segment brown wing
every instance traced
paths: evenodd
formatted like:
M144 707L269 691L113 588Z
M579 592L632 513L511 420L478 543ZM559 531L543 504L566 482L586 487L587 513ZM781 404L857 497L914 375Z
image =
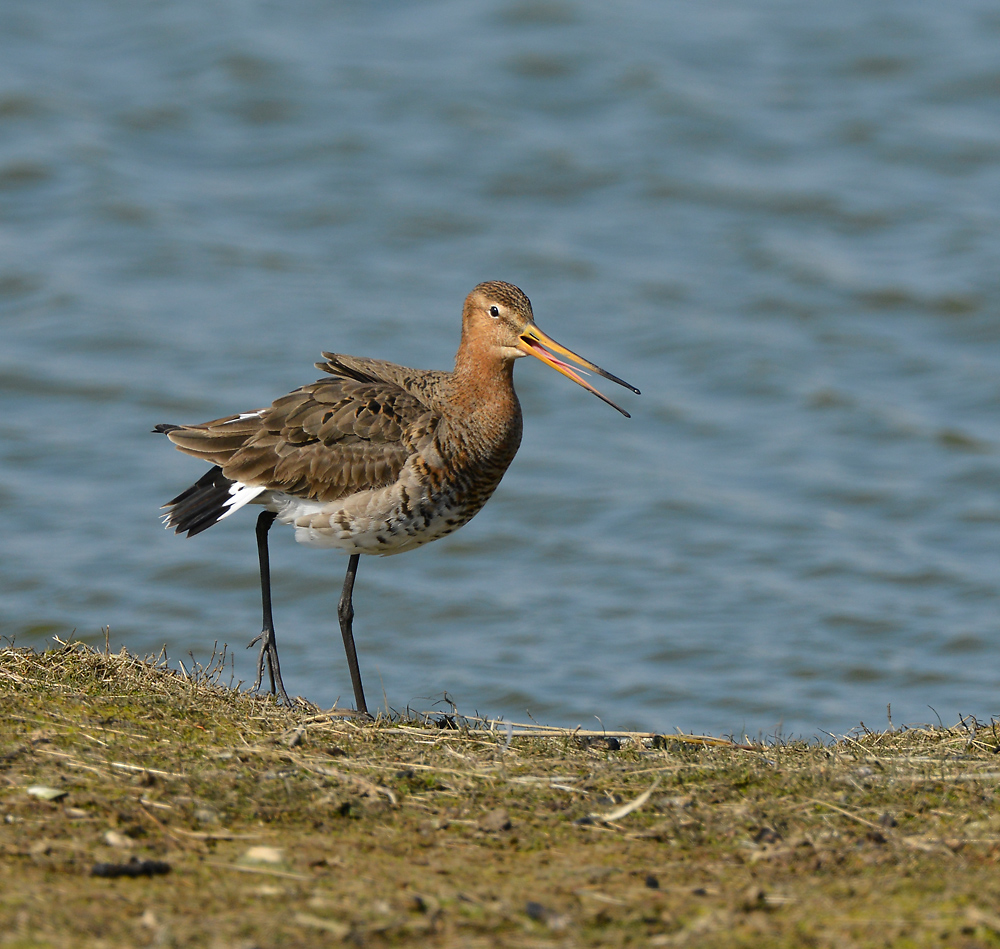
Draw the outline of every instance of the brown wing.
M313 499L332 501L366 489L385 487L395 482L405 462L432 436L439 419L434 410L401 385L412 371L391 364L323 353L329 361L317 365L333 376L304 386L275 401L269 408L200 424L180 427L166 434L180 450L221 466L226 478Z

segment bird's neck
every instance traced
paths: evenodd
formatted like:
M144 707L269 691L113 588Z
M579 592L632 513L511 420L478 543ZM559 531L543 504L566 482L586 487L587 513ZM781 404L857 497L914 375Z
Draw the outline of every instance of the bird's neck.
M521 410L513 385L513 360L501 358L494 349L478 342L464 339L457 354L453 375L452 410L453 422L463 428L474 431L487 443L499 445L514 441L514 451L520 439L521 425Z

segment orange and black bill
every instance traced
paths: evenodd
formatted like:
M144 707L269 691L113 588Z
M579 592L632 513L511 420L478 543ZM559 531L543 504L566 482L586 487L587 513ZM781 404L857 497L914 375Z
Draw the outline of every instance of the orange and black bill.
M627 417L631 417L629 413L599 391L583 378L581 374L566 362L558 358L555 353L562 354L584 368L620 385L639 395L638 389L573 352L551 338L532 323L521 332L518 347L522 351L537 358L586 389Z

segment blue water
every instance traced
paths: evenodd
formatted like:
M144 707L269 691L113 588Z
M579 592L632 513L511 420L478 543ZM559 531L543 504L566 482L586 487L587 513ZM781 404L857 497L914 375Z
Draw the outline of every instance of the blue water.
M253 679L253 656L242 649L260 628L252 511L189 541L161 530L157 509L204 470L149 431L156 422L200 421L258 407L319 374L311 366L323 348L437 369L451 366L463 296L481 279L509 279L529 293L541 328L644 390L641 397L607 390L634 414L630 421L532 359L515 370L526 419L523 447L492 502L459 534L404 557L362 560L355 596L356 634L371 705L428 708L447 692L462 711L572 725L821 736L857 725L931 721L1000 714L1000 12L984 2L699 3L502 0L297 3L39 1L0 9L0 633L28 646L71 635L137 652L207 659L214 641L236 648L235 678ZM278 636L287 687L323 705L352 700L335 617L345 558L301 547L276 528L271 541Z

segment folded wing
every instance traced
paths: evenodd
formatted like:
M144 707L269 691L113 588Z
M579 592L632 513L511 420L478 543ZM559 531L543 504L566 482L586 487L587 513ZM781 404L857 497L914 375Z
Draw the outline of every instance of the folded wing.
M412 371L389 363L324 353L326 362L316 364L330 376L300 388L275 401L270 407L200 424L173 427L165 432L178 449L220 467L225 478L247 486L285 492L300 497L330 502L364 490L382 488L395 482L407 460L433 436L439 416L407 386Z

